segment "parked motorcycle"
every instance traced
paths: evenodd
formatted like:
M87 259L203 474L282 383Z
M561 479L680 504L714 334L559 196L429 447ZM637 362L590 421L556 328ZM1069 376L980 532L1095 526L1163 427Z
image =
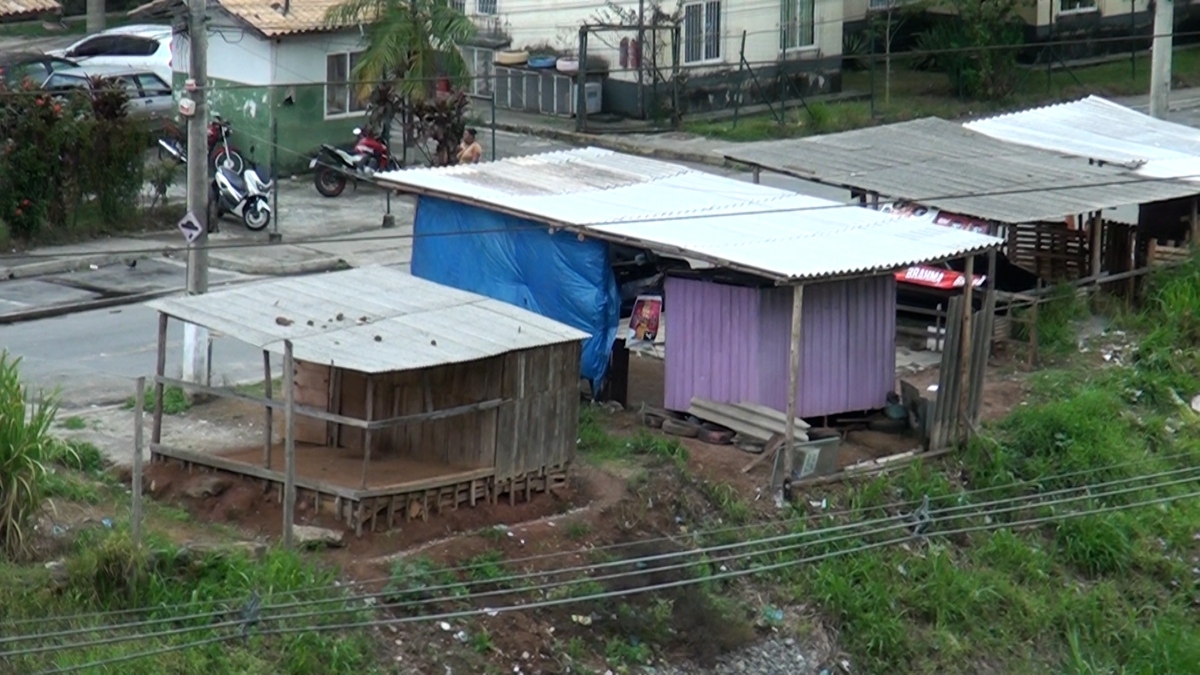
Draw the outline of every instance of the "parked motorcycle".
M215 112L207 128L207 146L210 170L223 166L239 175L245 170L246 162L239 150L230 141L231 125ZM177 128L172 127L168 132L167 136L159 141L160 149L159 158L163 157L162 150L177 158L186 156L186 132Z
M356 186L359 180L368 180L378 171L400 170L400 164L390 153L387 143L367 130L357 128L353 131L357 140L348 147L340 147L328 144L322 144L320 151L310 162L309 167L314 170L314 183L318 192L325 197L337 197L343 192L349 179L354 179Z
M260 231L266 228L270 222L271 212L268 196L273 180L262 180L254 166L247 166L240 175L223 166L218 166L214 175L210 200L210 209L215 209L215 218L209 217L211 221L218 220L226 214L231 214L241 219L247 228L252 231Z
M268 196L275 180L270 178L264 180L256 166L243 160L243 171L239 174L224 165L216 165L210 189L208 228L211 233L217 231L217 221L226 214L231 214L241 219L250 231L261 231L270 224L271 210ZM183 164L187 163L186 157L177 146L164 139L159 141L160 148Z

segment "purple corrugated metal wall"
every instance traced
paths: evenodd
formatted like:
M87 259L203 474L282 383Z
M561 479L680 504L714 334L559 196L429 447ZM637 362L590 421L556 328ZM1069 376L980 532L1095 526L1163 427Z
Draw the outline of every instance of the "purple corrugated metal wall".
M782 411L786 409L792 292L790 288L756 289L670 278L666 287L668 323L665 372L665 407L685 411L693 395L727 403L756 402ZM895 278L888 276L807 285L804 293L803 348L797 406L799 416L810 417L883 407L895 382Z
M724 402L758 400L759 368L760 293L758 289L668 277L664 291L667 344L664 368L664 407L673 410L686 410L694 396Z

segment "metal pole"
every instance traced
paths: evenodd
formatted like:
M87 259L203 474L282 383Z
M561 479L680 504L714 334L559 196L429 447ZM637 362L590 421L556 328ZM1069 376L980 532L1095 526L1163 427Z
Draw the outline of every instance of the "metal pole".
M190 95L195 104L194 113L188 121L187 138L187 209L200 225L200 232L196 240L188 247L187 294L202 294L207 291L209 262L207 246L209 182L207 148L208 107L207 102L207 63L206 0L189 0L189 62ZM207 384L208 331L192 324L185 324L183 374L183 380Z
M285 547L292 548L294 541L294 514L296 498L295 473L295 445L294 422L295 394L295 376L292 341L285 339L284 346L283 382L285 390L285 472L283 518L283 536Z
M1136 81L1137 72L1136 49L1137 44L1136 35L1136 15L1135 11L1136 5L1136 0L1130 0L1130 11L1129 15L1130 21L1129 28L1130 26L1130 53L1131 79Z
M679 24L675 24L672 29L672 86L671 90L672 100L672 105L671 128L677 129L681 121L679 82L680 74L680 53L682 32Z
M276 242L281 241L281 236L279 232L279 210L278 206L279 184L282 175L278 164L278 137L277 120L274 108L271 109L271 168L273 176L272 189L272 232L269 236L269 240Z
M138 403L135 407L134 449L132 483L131 536L135 549L140 548L141 537L143 474L144 400L146 377L139 377L136 381L135 396Z
M1172 61L1174 0L1155 0L1155 14L1153 28L1154 33L1153 37L1149 109L1150 116L1164 120L1169 110L1170 85Z
M870 105L870 117L875 119L876 113L875 82L876 59L875 58L875 17L873 14L869 21L869 40L870 48L869 71Z
M575 116L576 120L576 132L586 131L586 89L588 33L588 25L581 25L579 29L579 66L576 78L577 83Z
M644 68L642 67L645 23L644 20L645 0L639 0L638 11L638 21L636 49L637 61L638 109L640 118L644 119L646 115L644 91Z
M496 132L496 99L494 75L493 77L491 99L490 103L491 121L491 127L490 131L491 141L491 157L492 161L496 161L497 157Z

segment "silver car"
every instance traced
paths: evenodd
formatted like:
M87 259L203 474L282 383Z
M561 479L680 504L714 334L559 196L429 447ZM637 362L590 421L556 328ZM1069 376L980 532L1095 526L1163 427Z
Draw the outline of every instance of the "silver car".
M127 113L133 118L147 121L153 127L162 127L174 116L176 105L170 85L165 82L155 73L148 69L133 68L117 66L96 66L71 68L54 71L43 83L43 88L52 91L90 88L91 78L100 77L116 81L127 93L129 98Z

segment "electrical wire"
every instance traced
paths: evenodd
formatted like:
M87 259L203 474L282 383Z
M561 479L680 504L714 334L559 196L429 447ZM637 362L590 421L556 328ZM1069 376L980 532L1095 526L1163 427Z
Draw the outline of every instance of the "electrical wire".
M916 508L923 500L902 500L883 504L734 526L692 531L683 536L673 535L522 557L502 561L507 567L593 553L605 553L641 545L677 542L682 539L696 540L743 532L753 529L787 526L816 518L828 520L875 511ZM1072 478L1143 465L1148 463L1194 458L1194 453L1180 452L1166 455L1151 456L1110 465L1099 466L993 486L931 497L930 503L953 499L960 502L969 497L1035 485L1045 485ZM50 621L75 621L224 604L228 605L242 602L244 598L239 597L163 605L12 621L1 621L0 625L14 627ZM382 583L407 581L424 576L420 571L344 583L328 584L292 590L281 595L289 596L343 590ZM112 628L125 628L222 616L229 612L221 611L187 616L181 616L117 625ZM94 628L38 634L0 637L0 645L32 638L45 638L95 632ZM439 571L446 573L470 573L490 565L485 562L449 567ZM1045 496L1087 487L1081 486L1050 492L1037 492L1035 496ZM265 609L275 609L294 605L270 605ZM1149 475L1167 475L1175 472Z
M1083 184L1004 189L969 193L948 194L914 198L881 199L879 204L946 202L984 197L1008 196L1134 185L1151 183L1180 182L1200 178L1200 173L1167 178L1138 176L1130 179L1099 181ZM592 222L577 226L584 229L604 226L727 218L731 216L727 208L720 206L719 210L669 214ZM542 224L465 231L382 235L370 237L358 237L354 241L367 242L404 241L432 237L463 236L493 233L510 233L516 230L544 230L548 227L561 227ZM819 205L781 208L760 208L736 211L738 216L801 213L837 209L854 209L865 208L854 203L833 202ZM26 253L12 253L0 254L0 260L41 258L64 259L89 256L86 251L64 254L42 253L33 251ZM225 250L273 247L275 242L247 242L207 243L207 250ZM135 248L107 251L111 255L143 255L162 254L177 247L163 244L155 247ZM307 238L298 243L307 244L343 242L338 236ZM880 213L881 223L888 215ZM404 189L397 185L385 189ZM806 180L798 176L788 176L800 180Z
M420 622L441 621L486 615L495 617L502 613L541 609L563 605L600 601L658 591L669 590L705 583L731 580L747 576L766 573L903 543L914 539L913 534L880 542L869 543L845 550L840 550L738 570L730 570L698 577L647 585L615 591L608 591L570 598L551 599L516 605L449 612L445 613L323 625L319 624L276 628L255 631L256 635L264 636L314 632L341 631ZM1014 521L931 532L924 537L939 537L1028 527L1071 519L1169 503L1185 499L1200 497L1200 491L1121 505ZM164 650L154 650L39 672L39 675L55 675L158 655ZM168 647L166 651L175 651L229 639L228 636Z
M820 538L814 542L794 543L766 550L755 550L702 562L712 564L792 551L812 546L865 537L912 526L906 514L892 517L750 540L742 542L594 564L585 566L505 576L482 580L415 589L423 594L482 585L506 585L535 578L542 578L570 573L592 572L598 569L646 564L679 557L707 556L714 553L761 546L813 535L826 535L832 532L851 531L841 536ZM951 519L985 517L990 519L1000 515L1035 508L1053 507L1085 500L1100 500L1110 497L1149 490L1159 490L1200 480L1200 466L1170 471L1125 478L1093 485L1068 488L1047 493L1027 495L978 504L959 505L928 512L927 517L933 521ZM531 588L503 589L454 597L427 598L384 605L391 609L416 607L453 600L476 600L480 598L546 590L583 583L595 583L644 574L644 570L636 569L605 576L591 576L554 582L544 582ZM141 639L168 637L204 630L237 626L241 621L228 621L215 624L113 637L66 645L51 645L1 652L0 658L31 655L59 650L101 646ZM298 602L268 607L262 609L304 608L327 604L346 604L386 597L387 592L366 595ZM362 611L361 606L315 612L304 612L262 618L260 622L293 620ZM1153 485L1098 492L1102 488L1182 474L1189 473L1188 477L1171 481L1161 481ZM1081 490L1086 491L1084 495L1029 504L1019 502ZM659 572L691 568L698 562L685 562L654 568L650 571ZM103 632L120 628L108 627L61 632L56 635ZM164 621L182 622L206 617L180 617ZM880 523L890 524L862 532L853 532ZM22 639L46 639L52 634L43 634ZM140 626L164 622L155 619ZM961 515L954 515L961 511L972 511Z

